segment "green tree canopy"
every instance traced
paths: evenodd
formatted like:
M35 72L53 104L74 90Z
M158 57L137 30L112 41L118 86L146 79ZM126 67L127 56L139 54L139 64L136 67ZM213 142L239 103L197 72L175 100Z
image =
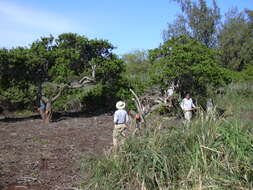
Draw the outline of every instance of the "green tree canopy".
M220 60L224 67L237 71L241 71L245 69L249 66L253 66L253 14L252 16L253 11L247 10L243 12L240 12L236 9L232 9L226 14L226 18L222 27L219 34L219 38Z
M123 55L122 58L124 62L126 65L126 73L130 76L134 78L135 77L146 77L147 75L148 70L150 66L150 64L148 60L148 52L146 51L136 50L136 51L126 54Z
M158 48L151 50L149 54L151 60L153 65L152 71L153 75L153 82L160 84L164 88L169 82L174 81L178 81L179 85L179 89L181 93L188 91L194 94L199 94L206 95L207 91L207 87L217 87L229 81L230 79L227 73L227 71L218 64L215 58L217 55L216 51L206 46L200 42L194 39L184 36L180 36L182 37L173 38L163 44Z
M179 15L176 20L172 24L168 24L168 28L163 32L163 36L165 41L170 39L176 37L183 35L188 35L200 41L209 47L214 47L217 43L217 27L220 21L220 11L215 0L213 0L213 7L208 7L205 0L198 0L198 2L193 1L189 0L172 0L179 3L183 14Z
M115 92L117 84L121 79L121 74L125 69L124 62L111 52L115 48L107 40L89 39L84 36L72 33L64 33L55 38L53 36L43 37L33 43L28 47L21 47L9 49L0 49L0 69L1 77L0 86L1 90L0 94L1 100L8 101L14 104L19 104L19 107L26 107L33 104L31 101L36 95L41 96L41 92L50 96L57 94L61 84L68 84L79 81L83 76L94 77L98 86L95 91L100 90L100 94L104 97L116 98L116 96L110 96ZM85 96L89 96L81 90L73 89L75 90L67 90L59 100L59 104L66 105L64 102L72 98L78 97L81 102ZM45 84L54 84L47 87L53 87L53 90L48 90L45 86Z

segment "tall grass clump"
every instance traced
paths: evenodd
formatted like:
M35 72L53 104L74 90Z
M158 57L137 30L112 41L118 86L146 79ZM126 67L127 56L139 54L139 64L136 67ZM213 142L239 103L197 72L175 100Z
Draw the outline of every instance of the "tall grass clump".
M83 187L87 189L127 189L131 190L138 189L154 190L177 189L253 189L253 145L252 118L243 119L242 115L249 112L253 113L253 101L249 102L253 97L248 95L250 92L253 96L253 90L242 86L235 86L227 89L225 94L216 96L217 107L222 107L225 111L224 117L211 118L207 119L201 115L188 126L182 124L170 125L169 121L166 128L160 128L160 118L155 119L153 118L148 121L148 127L140 132L140 134L129 137L120 151L111 153L98 158L87 158L82 161L82 169L89 173L85 183L83 183Z

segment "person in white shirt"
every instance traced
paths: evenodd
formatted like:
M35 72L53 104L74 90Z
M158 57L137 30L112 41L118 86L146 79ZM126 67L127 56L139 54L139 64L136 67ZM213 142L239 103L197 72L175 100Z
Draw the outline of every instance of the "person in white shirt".
M188 92L185 97L182 101L180 105L184 113L184 116L187 124L188 123L191 121L192 115L192 111L199 108L200 107L196 107L193 102L191 98L190 99L190 95Z
M172 96L174 92L174 88L173 87L169 87L167 91L167 96L170 97Z
M118 101L116 104L117 111L115 111L113 119L114 124L113 137L113 144L116 149L118 149L118 146L124 143L124 139L126 138L126 134L127 124L126 124L129 120L128 113L124 110L126 103L122 101Z
M171 107L172 107L172 97L174 93L174 88L175 87L171 86L167 89L166 94L165 103L167 104L168 102L168 106Z

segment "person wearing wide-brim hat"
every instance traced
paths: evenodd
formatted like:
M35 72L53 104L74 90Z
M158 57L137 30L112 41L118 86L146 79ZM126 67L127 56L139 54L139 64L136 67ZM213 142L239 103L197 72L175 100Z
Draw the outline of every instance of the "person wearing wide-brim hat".
M115 111L113 121L115 125L114 124L113 137L113 144L116 149L118 148L118 146L124 143L124 139L126 138L126 131L127 127L126 123L127 123L129 119L128 114L125 109L126 103L122 101L118 101L116 104L116 106L117 110Z

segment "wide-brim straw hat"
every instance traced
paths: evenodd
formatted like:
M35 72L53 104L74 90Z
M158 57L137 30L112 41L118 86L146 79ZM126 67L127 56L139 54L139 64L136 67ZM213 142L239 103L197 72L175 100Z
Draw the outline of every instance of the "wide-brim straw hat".
M121 101L118 101L116 104L116 108L119 109L124 109L126 105L125 102Z

